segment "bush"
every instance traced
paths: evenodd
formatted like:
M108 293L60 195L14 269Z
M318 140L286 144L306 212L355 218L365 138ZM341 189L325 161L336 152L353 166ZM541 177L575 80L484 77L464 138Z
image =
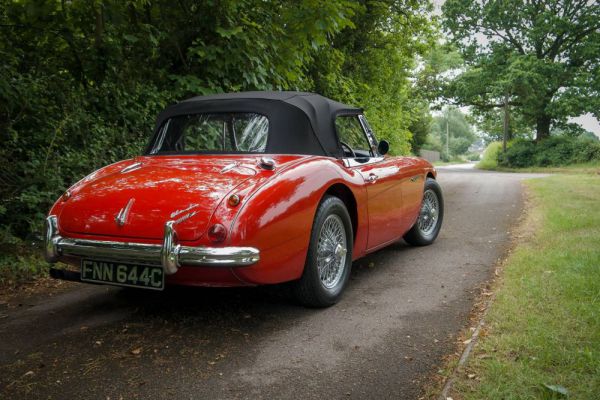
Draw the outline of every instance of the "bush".
M365 7L346 0L309 2L285 1L272 4L257 0L219 2L218 8L210 1L185 2L176 7L166 0L134 2L22 1L2 1L0 9L0 204L0 228L9 236L24 240L41 233L45 215L53 203L67 187L101 166L141 153L153 130L157 114L170 103L195 95L229 91L291 89L315 91L342 101L371 107L366 111L376 132L391 132L392 151L402 154L410 150L408 125L412 120L415 133L428 125L428 108L423 104L406 72L420 51L425 51L434 32L426 14L428 3L409 2L391 10L383 6ZM403 35L418 38L413 44L399 39ZM2 251L12 251L13 246L6 246ZM0 234L0 246L7 243ZM357 49L356 43L370 44ZM6 264L18 264L15 258Z
M481 155L478 153L470 153L466 155L467 160L472 161L480 161L481 159Z
M485 150L482 157L480 162L477 164L477 168L484 169L495 169L498 165L498 156L501 151L502 147L502 142L491 142Z
M566 136L554 136L538 142L523 140L519 140L512 143L505 153L498 153L497 159L499 166L514 168L557 166L561 166L600 160L600 143L596 141L585 138L574 138Z
M499 146L499 150L496 156L497 165L502 166L509 167L522 168L530 166L536 151L534 142L525 140L516 140L507 148L506 152L501 152L501 146Z

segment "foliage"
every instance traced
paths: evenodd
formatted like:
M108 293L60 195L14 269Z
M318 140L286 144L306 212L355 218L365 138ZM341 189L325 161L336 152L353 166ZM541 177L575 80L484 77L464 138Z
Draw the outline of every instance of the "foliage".
M470 153L466 154L467 161L480 161L481 159L481 155L478 153Z
M420 127L427 117L410 81L417 54L426 50L435 32L428 15L431 5L413 0L309 0L301 2L290 0L202 0L182 0L175 2L163 0L98 0L86 2L69 2L54 0L0 0L0 131L2 143L0 150L0 225L5 233L3 242L26 238L40 231L44 215L58 195L73 183L100 166L140 154L151 133L157 113L168 104L195 95L227 91L280 89L317 91L336 99L364 106L372 126L381 137L391 139L393 150L398 154L410 152L411 126Z
M42 257L37 254L29 254L17 255L12 252L11 253L0 257L0 287L8 287L17 285L47 275L48 271L48 263L44 261Z
M428 104L424 102L422 104L418 105L412 114L413 116L408 129L411 134L410 144L412 148L412 152L418 155L421 148L426 144L431 131L433 120L430 113Z
M365 106L365 113L379 138L391 141L391 154L408 154L411 150L411 139L414 134L420 137L413 142L418 147L422 142L423 128L429 118L424 111L423 97L418 88L411 86L409 79L415 67L415 55L426 52L434 40L434 30L430 20L431 3L412 0L382 0L378 1L360 0L353 21L354 28L345 30L333 40L332 45L323 47L318 51L310 71L316 92L353 104L359 104Z
M553 136L543 141L539 142L524 140L518 140L512 143L505 153L498 154L498 165L503 167L516 168L521 168L537 166L541 167L552 166L560 166L579 163L586 163L592 161L600 161L600 142L584 138L574 138L567 136Z
M439 150L442 154L442 158L449 159L446 149L446 143L449 138L448 147L451 155L455 156L465 154L470 146L476 139L473 129L466 117L457 107L446 107L441 115L434 118L431 131L431 135L439 140L441 147Z
M441 43L437 41L421 59L421 65L416 75L416 85L424 98L433 103L434 108L439 108L439 103L455 75L460 72L464 66L464 62L461 55L453 44L447 42Z
M598 294L600 290L600 270L597 265L600 258L600 209L597 205L600 197L600 179L595 175L558 175L526 182L533 195L533 209L525 225L536 234L524 241L521 236L517 247L503 266L502 282L497 287L494 301L486 317L486 328L466 366L456 374L454 398L473 399L543 399L562 398L548 391L548 385L555 390L565 387L572 399L596 399L600 390L600 358L596 356L600 351L600 315L598 311Z
M483 154L481 158L481 161L477 164L477 168L482 169L490 170L498 168L498 156L502 150L502 142L493 142L488 145Z
M570 117L590 112L598 117L600 108L600 56L600 2L580 0L546 0L533 2L521 0L499 1L447 0L443 6L444 18L443 25L451 37L452 43L458 46L467 64L467 68L450 85L447 95L465 105L471 105L483 111L501 107L506 103L511 106L512 113L517 113L528 126L535 127L537 139L548 137L552 126L565 121Z
M473 108L471 115L476 125L482 136L487 143L495 141L502 141L504 134L504 110L496 108L484 110ZM518 113L512 113L509 109L509 133L508 140L517 139L530 139L534 137L535 133L533 129L525 122L523 116Z

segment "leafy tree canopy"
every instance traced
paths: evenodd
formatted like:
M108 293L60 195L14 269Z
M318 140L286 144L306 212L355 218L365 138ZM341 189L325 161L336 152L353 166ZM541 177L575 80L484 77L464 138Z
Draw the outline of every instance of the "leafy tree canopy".
M2 143L0 150L0 242L26 237L40 228L45 213L61 191L96 168L140 153L152 130L157 113L168 104L194 95L228 91L276 89L316 91L336 99L365 107L372 126L380 137L390 139L395 154L409 153L411 149L411 124L426 118L421 100L410 80L419 53L425 52L436 31L429 17L430 4L412 0L218 0L104 0L82 1L41 0L0 0L0 132Z
M584 0L495 0L482 2L475 0L447 0L443 7L445 29L451 34L452 43L458 46L467 64L467 69L448 87L448 96L456 99L460 104L471 105L481 110L500 107L506 102L523 117L523 121L535 128L538 140L547 137L553 124L565 122L567 118L589 112L598 117L600 108L600 2Z

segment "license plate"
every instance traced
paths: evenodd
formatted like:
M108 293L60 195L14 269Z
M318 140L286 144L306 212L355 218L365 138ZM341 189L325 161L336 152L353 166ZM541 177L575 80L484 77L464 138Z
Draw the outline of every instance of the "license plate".
M137 287L155 290L164 290L164 272L162 266L156 266L133 264L117 262L83 259L81 262L81 280L85 281L132 287Z

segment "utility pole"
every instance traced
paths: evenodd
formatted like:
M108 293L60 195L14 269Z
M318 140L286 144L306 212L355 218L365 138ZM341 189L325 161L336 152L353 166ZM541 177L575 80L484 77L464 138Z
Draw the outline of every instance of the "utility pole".
M447 111L446 120L446 155L448 159L448 161L450 161L449 144L449 114Z

